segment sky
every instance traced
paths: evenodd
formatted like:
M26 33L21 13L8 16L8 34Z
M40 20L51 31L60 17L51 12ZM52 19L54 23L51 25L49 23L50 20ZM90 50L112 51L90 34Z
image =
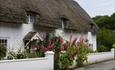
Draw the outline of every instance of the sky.
M92 17L100 15L109 15L109 16L113 13L115 13L115 0L74 0L77 1L84 10Z

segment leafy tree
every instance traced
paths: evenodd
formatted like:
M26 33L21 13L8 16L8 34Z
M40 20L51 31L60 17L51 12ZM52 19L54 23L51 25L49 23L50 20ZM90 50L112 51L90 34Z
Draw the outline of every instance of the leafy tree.
M107 16L97 16L93 18L97 25L101 28L114 29L115 29L115 13L110 16L105 15Z
M100 30L97 35L97 40L98 46L101 46L102 45L109 48L109 51L112 47L113 43L115 43L115 33L112 33L112 31L108 29L103 28L103 29Z
M99 47L101 47L105 49L101 50L100 49L100 48L98 49L101 51L105 50L107 51L107 47L109 50L112 48L112 44L114 44L115 42L115 33L111 31L114 30L115 30L115 13L114 13L110 16L105 15L107 16L97 16L93 18L93 19L98 26L99 26L100 30L97 35L97 39L98 47Z
M112 28L109 28L114 30L115 28L115 12L112 16L111 14L110 20L111 18L111 22L110 27Z

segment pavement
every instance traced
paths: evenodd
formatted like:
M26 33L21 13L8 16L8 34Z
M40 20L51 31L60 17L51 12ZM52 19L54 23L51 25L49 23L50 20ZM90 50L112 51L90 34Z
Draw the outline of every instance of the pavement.
M74 69L77 70L115 70L115 60L110 60L112 61L108 61L95 64L90 65L80 68Z

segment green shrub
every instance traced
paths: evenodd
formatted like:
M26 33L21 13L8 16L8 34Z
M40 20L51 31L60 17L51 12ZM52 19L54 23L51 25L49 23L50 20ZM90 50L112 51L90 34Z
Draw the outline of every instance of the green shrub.
M115 44L113 44L112 47L115 48Z
M87 63L87 55L89 52L87 45L86 45L83 43L79 43L78 45L79 51L77 55L77 58L76 63L77 61L77 66L80 67L84 66L84 62L86 61Z
M109 51L109 48L103 45L102 45L98 47L97 46L97 51L100 52L104 52Z
M13 51L10 51L8 54L7 59L11 60L12 59L22 59L27 58L27 57L24 52L17 52L17 53Z
M71 60L70 59L67 53L61 53L59 58L59 62L58 62L60 70L67 70L69 65L71 65L73 61ZM58 68L58 70L59 70L59 69Z
M0 60L4 57L6 56L6 47L5 47L1 45L0 46Z

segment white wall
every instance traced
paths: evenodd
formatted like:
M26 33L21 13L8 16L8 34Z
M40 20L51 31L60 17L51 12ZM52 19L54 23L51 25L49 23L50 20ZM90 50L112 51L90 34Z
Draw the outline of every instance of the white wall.
M15 49L20 49L20 47L23 47L23 39L26 34L30 31L33 31L34 30L32 24L4 24L6 25L2 24L0 26L0 37L3 38L8 38L8 49L12 49L17 50Z
M46 57L40 58L34 58L26 59L12 60L4 60L0 61L0 70L54 70L54 52L49 51L47 52L46 53Z
M33 24L3 24L1 25L0 23L0 37L1 37L5 38L3 37L8 38L8 49L13 49L16 50L21 48L19 47L23 48L23 39L26 34L31 31L36 31L33 26ZM76 33L64 33L64 31L62 36L67 40L69 40L70 36L73 35L73 36L79 38L82 34L87 40L88 34ZM93 48L91 47L95 52L96 49L96 37L94 34L92 37ZM39 33L43 33L45 32L41 32Z
M88 64L90 64L104 61L109 60L113 60L114 58L115 60L114 55L115 57L114 50L113 48L110 52L106 52L98 53L90 53L88 56Z

